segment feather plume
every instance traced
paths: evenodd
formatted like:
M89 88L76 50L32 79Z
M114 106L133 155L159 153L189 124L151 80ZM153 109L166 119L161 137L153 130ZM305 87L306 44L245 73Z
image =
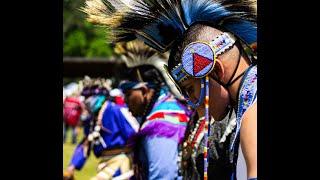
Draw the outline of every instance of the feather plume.
M190 25L203 21L215 24L226 29L247 43L250 44L256 41L256 0L170 0L138 0L132 1L126 0L108 0L104 2L101 0L87 0L83 11L88 14L88 21L106 26L112 31L112 42L129 41L137 38L143 41L148 45L161 52L169 50L178 39L181 38Z

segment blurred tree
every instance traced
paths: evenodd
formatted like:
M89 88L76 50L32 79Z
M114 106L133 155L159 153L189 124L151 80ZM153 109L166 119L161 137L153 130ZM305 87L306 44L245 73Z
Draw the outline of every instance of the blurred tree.
M85 0L64 0L63 9L63 35L64 51L63 49L64 56L72 56L95 57L109 57L113 54L113 50L110 45L106 43L107 37L107 33L105 28L93 25L87 22L85 18L85 14L79 9L84 6Z

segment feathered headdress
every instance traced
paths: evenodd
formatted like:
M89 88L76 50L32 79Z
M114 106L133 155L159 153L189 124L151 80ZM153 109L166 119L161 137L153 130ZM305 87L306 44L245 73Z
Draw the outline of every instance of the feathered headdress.
M121 56L121 59L126 63L127 67L131 68L136 67L142 65L152 65L156 66L157 62L154 62L155 60L158 61L158 60L163 62L164 64L168 60L169 54L167 53L162 53L164 54L159 53L155 50L145 45L142 41L137 40L133 40L135 41L117 43L115 47L115 53L116 53Z
M169 50L178 39L182 37L186 30L193 24L201 22L206 22L230 32L249 46L256 42L257 38L256 13L256 0L137 0L133 1L125 0L108 0L104 2L101 0L87 0L86 5L82 10L88 14L88 20L93 23L107 26L111 30L113 41L128 41L137 38L142 40L150 46L161 52Z
M115 47L115 51L121 58L126 64L128 68L132 68L141 66L146 65L150 65L156 68L161 74L165 82L164 83L169 86L170 89L173 94L179 98L181 98L181 94L179 92L176 88L174 83L171 80L166 72L163 68L166 63L167 65L167 62L169 55L168 53L159 53L155 50L147 46L141 41L137 40L132 40L134 41L117 43ZM139 81L144 81L142 77Z

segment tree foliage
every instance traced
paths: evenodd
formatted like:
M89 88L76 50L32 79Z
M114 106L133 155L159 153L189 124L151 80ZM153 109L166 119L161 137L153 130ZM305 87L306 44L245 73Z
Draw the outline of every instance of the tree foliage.
M64 0L63 9L63 40L64 46L63 44L64 49L63 50L64 56L71 56L94 57L109 57L113 54L113 50L110 45L106 43L107 38L107 33L105 28L93 25L87 22L85 18L85 14L79 9L84 6L84 0Z

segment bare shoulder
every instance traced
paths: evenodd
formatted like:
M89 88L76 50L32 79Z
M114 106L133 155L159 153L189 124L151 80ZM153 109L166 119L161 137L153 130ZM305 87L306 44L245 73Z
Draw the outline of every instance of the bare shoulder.
M256 121L257 119L257 102L258 101L254 102L254 104L248 108L246 112L244 113L242 123L246 123L247 121L251 122L252 121Z

